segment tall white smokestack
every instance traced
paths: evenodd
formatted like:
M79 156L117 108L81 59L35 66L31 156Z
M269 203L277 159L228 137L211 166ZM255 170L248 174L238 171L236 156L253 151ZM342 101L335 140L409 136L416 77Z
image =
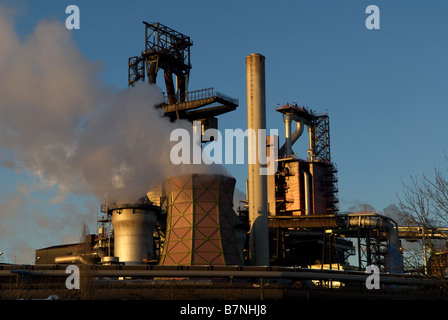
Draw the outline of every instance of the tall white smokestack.
M249 240L250 248L251 265L269 265L269 248L268 225L267 200L267 179L266 175L260 175L260 169L262 168L256 147L260 148L259 142L266 144L266 135L259 136L259 129L266 129L266 113L265 90L265 57L260 54L253 53L246 57L247 87L247 121L248 133L248 155L249 159L248 170L248 194L250 229L250 236ZM254 159L250 161L251 155L255 155ZM252 130L256 133L254 135L250 134ZM264 147L260 152L266 152Z

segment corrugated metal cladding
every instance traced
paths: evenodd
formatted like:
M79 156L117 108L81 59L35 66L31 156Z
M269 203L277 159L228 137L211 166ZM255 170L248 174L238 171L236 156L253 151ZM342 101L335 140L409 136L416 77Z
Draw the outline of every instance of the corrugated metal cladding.
M193 174L184 176L169 178L166 182L166 188L168 203L167 232L160 264L165 265L241 265L242 261L238 251L235 235L234 223L233 198L235 179L227 176L214 174Z

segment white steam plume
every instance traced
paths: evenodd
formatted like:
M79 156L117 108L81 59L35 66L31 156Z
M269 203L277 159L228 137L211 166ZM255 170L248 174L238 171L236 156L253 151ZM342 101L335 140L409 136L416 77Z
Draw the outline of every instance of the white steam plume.
M153 182L160 182L169 175L186 173L193 168L171 165L169 154L171 146L169 139L172 130L180 126L191 129L191 124L184 121L169 122L161 110L154 107L161 99L161 89L154 85L141 84L133 88L120 91L106 86L98 77L99 65L83 57L71 38L71 34L61 22L44 20L40 21L33 32L21 41L14 30L14 22L0 9L0 165L9 165L13 163L38 175L45 182L59 186L61 198L70 193L83 194L95 194L101 201L106 193L111 200L124 200L137 199L145 195ZM211 166L202 166L199 170L212 170Z

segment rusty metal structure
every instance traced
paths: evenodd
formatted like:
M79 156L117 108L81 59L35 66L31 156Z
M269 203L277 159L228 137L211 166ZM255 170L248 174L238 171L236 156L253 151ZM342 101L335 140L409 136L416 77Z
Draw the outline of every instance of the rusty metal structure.
M270 232L271 263L282 265L298 264L304 266L338 266L346 264L349 256L357 254L357 269L362 270L373 263L383 271L398 273L403 271L403 261L401 256L397 225L393 220L377 213L361 213L339 214L338 206L337 169L331 158L330 145L330 127L328 114L318 114L305 107L288 103L275 109L282 114L285 127L285 142L278 150L278 168L276 174L268 177L269 228ZM291 147L302 135L307 127L309 144L307 159L299 159ZM296 130L292 132L292 122L296 122ZM267 140L268 145L272 137ZM354 247L352 240L356 243Z
M289 103L275 109L284 116L286 143L279 149L279 168L277 174L269 179L270 191L268 198L270 215L311 215L334 214L338 212L337 181L337 168L331 160L330 145L330 134L329 117L326 113L318 115L304 107ZM299 160L292 150L292 146L303 133L305 126L308 130L309 139L308 160ZM294 120L297 125L295 133L291 134L291 124Z

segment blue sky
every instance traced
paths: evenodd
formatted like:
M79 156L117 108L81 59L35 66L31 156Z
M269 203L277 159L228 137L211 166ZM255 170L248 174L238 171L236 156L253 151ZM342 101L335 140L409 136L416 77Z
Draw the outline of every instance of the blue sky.
M266 56L267 128L278 128L283 143L282 115L274 110L276 105L293 101L319 112L328 112L330 117L332 159L338 167L340 210L347 211L366 203L380 211L397 201L397 197L409 175L431 174L434 165L445 165L448 91L448 46L446 18L448 2L415 0L280 1L67 1L3 1L10 7L16 7L16 31L23 40L41 19L55 19L64 23L67 16L64 8L75 3L80 9L81 28L70 32L80 53L103 67L97 76L108 85L123 89L127 87L127 60L129 56L138 55L144 46L144 28L141 21L160 22L191 37L194 44L191 50L192 69L189 86L191 90L211 87L240 100L238 110L219 117L219 129L246 128L246 90L245 57L254 51ZM10 211L0 213L0 229L9 231L0 236L0 248L7 262L33 263L35 249L47 246L78 241L82 223L87 223L90 231L95 233L98 204L93 196L70 195L64 202L54 203L55 185L39 185L34 176L27 171L2 167L0 171L0 209ZM376 4L380 10L380 30L368 30L365 26L366 6ZM232 165L227 168L237 179L237 186L243 191L248 169L242 165ZM294 148L299 157L306 158L306 139L302 138Z

